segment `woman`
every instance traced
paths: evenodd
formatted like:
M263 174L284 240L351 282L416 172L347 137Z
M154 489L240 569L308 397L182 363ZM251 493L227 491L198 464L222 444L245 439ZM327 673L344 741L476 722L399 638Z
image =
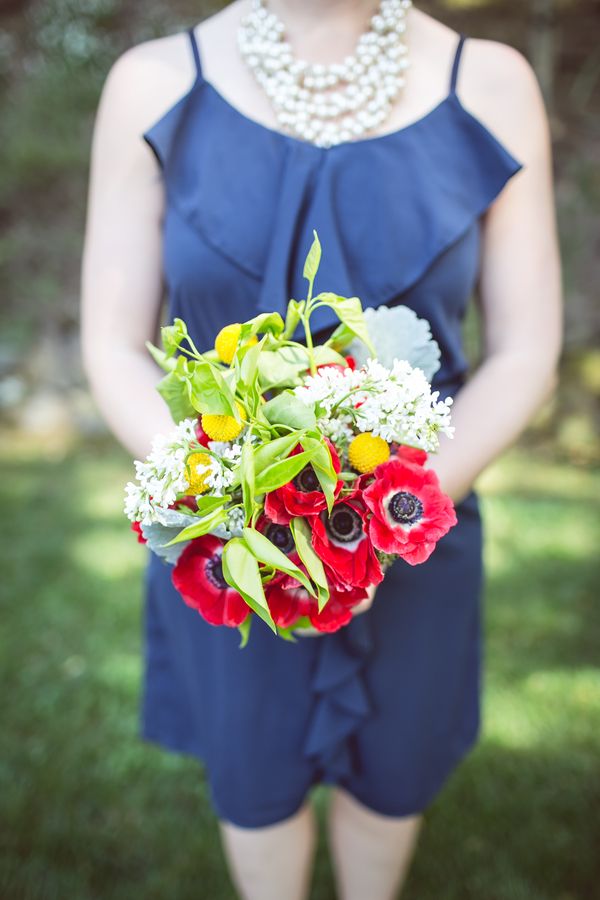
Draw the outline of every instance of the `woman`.
M394 60L410 59L404 85L402 64L388 81L374 69L385 45L375 37L372 58L362 58L365 84L389 83L389 93L340 129L319 126L300 112L294 98L281 110L265 88L263 59L253 56L250 37L266 14L248 0L238 0L193 29L131 48L113 66L102 94L94 134L83 274L82 331L84 363L98 404L117 438L139 459L148 452L152 435L173 425L155 386L160 376L143 343L155 339L165 280L171 316L185 318L198 346L208 346L221 326L302 296L301 264L316 227L324 248L318 288L360 296L365 305L405 303L429 320L442 351L442 365L433 382L442 395L453 394L455 435L432 460L444 490L455 500L459 520L425 566L393 565L371 604L338 633L289 644L258 627L242 652L235 631L211 627L180 601L170 583L169 567L150 558L147 574L146 632L147 648L143 736L203 760L232 877L241 896L258 900L306 897L315 843L315 826L308 788L318 781L330 784L329 834L340 898L381 900L395 896L404 878L426 807L476 739L479 730L481 529L474 479L523 429L554 386L561 339L560 282L548 124L537 81L525 58L506 44L463 37L409 4L387 0L376 34L393 32ZM277 25L266 37L269 53L285 29L295 59L329 66L352 54L376 7L373 0L268 0ZM484 359L469 379L459 333L466 302L476 288L484 329ZM307 97L325 87L306 84Z

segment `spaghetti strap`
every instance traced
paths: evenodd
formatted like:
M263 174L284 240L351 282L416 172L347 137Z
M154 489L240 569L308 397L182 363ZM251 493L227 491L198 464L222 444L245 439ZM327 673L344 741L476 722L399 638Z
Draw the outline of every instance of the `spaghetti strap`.
M458 73L460 58L464 42L466 38L466 34L460 33L458 42L452 67L450 83L450 93L452 94L456 93L456 88Z
M194 27L193 26L187 29L191 44L196 70L196 80L198 81L202 76L202 68L199 49Z

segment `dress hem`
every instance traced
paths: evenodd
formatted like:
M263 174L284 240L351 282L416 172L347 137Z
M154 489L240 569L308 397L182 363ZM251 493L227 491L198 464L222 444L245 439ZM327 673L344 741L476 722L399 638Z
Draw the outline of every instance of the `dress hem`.
M479 741L481 731L479 723L476 728L466 739L456 746L456 750L446 761L434 783L418 800L400 809L391 809L372 802L350 785L338 780L331 776L316 778L308 786L300 801L296 801L290 807L273 809L257 818L244 820L226 813L213 793L205 757L199 749L170 735L158 735L142 729L139 734L140 739L172 752L194 757L204 768L213 811L218 818L242 828L257 828L266 827L280 823L290 818L298 812L313 790L319 786L339 787L372 812L388 818L405 818L425 813L441 792L460 764L473 749Z

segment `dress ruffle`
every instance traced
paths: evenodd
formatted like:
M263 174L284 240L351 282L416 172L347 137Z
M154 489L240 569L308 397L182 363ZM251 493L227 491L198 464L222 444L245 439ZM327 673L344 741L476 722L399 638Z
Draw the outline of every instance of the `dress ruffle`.
M394 133L323 149L268 128L240 113L203 78L143 136L155 152L161 166L170 203L206 243L260 283L256 301L257 311L282 310L290 297L304 297L306 285L301 276L303 259L311 243L313 228L327 237L315 287L348 296L359 295L365 307L394 302L415 285L440 255L462 237L484 213L509 179L524 166L451 93L424 117ZM324 308L315 313L314 331L336 323L334 313ZM260 209L261 227L253 227L252 217L238 215L240 209ZM370 265L364 266L364 247L369 246ZM227 143L212 136L227 134Z
M366 685L364 671L374 646L371 620L368 612L357 616L346 626L338 632L314 639L320 641L315 669L309 686L314 696L314 704L303 750L305 756L313 761L320 771L320 777L337 782L360 772L361 763L351 738L375 711Z

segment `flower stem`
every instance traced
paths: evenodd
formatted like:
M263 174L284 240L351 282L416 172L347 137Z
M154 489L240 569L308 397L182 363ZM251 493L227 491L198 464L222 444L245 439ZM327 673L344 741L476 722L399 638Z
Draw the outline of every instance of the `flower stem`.
M317 369L314 357L314 350L312 336L309 323L309 318L306 314L302 316L302 321L305 333L306 341L306 345L308 353L311 375L316 375Z

